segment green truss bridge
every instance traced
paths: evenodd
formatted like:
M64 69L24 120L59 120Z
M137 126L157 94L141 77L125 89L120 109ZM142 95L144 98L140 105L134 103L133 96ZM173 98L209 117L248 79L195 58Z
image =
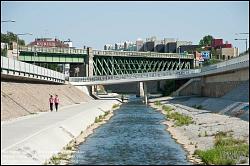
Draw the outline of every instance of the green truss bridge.
M189 69L193 69L194 55L190 54L182 53L181 54L175 53L167 53L147 52L125 51L113 51L93 50L92 48L84 49L63 48L45 47L32 47L27 46L18 48L19 53L18 60L19 60L31 63L50 63L65 64L69 64L74 67L80 67L80 76L87 77L93 76L110 75L118 75L139 73L154 72L173 70Z

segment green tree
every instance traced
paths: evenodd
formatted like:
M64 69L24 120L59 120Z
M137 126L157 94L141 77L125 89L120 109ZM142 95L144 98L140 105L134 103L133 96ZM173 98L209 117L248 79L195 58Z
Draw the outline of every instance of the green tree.
M1 33L1 42L6 43L10 44L9 45L13 42L16 42L17 40L17 35L12 32L7 32L7 34L5 34ZM25 41L21 39L18 37L18 45L25 45Z
M211 46L213 38L214 37L210 35L206 35L208 36L204 36L200 41L199 44L201 47L204 46L209 46L207 45Z

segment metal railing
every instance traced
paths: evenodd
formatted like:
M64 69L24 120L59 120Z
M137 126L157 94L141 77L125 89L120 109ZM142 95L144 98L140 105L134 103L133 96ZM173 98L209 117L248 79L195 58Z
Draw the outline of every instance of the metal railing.
M25 74L30 75L30 74L45 77L57 79L63 81L65 81L65 75L59 72L38 66L31 64L23 62L13 59L1 56L1 71L5 70L10 71L25 73Z
M183 70L173 70L156 72L140 73L131 74L115 75L100 76L86 77L70 77L69 80L71 82L88 82L101 81L114 80L129 79L133 79L150 78L159 77L172 76L176 78L180 78L178 77L181 76L193 74L200 73L200 69L192 69L190 70L187 69Z
M70 48L66 48L50 47L42 47L26 46L20 46L19 49L19 51L36 52L51 53L55 53L72 54L87 54L87 50L85 49L80 49Z
M149 78L162 77L171 76L171 78L195 77L196 77L208 74L222 72L248 66L249 67L249 54L242 56L223 62L217 63L219 64L212 65L199 69L193 69L177 70L163 71L157 72L139 73L133 74L113 75L102 76L84 77L70 77L69 80L71 82L93 82L100 81L117 80L121 80L138 79Z
M97 50L93 50L93 54L95 55L104 56L128 56L145 57L163 58L174 58L189 59L193 59L194 57L194 55L193 54L177 53L166 53L150 52L146 52L128 51L117 51L107 50L103 51Z
M210 65L206 67L201 68L201 72L210 71L208 70L213 70L224 67L232 65L234 65L249 61L249 54L247 54L242 56L236 57L235 58L222 62L220 62L216 64Z

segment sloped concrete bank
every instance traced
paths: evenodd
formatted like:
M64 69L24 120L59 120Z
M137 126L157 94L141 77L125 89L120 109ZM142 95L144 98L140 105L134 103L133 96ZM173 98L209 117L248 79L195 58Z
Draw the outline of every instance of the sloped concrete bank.
M76 138L85 130L92 124L95 122L95 118L105 114L105 111L111 110L114 104L120 104L119 100L112 99L107 100L95 100L75 106L70 107L60 112L48 112L43 115L45 119L54 118L54 123L48 126L46 126L40 130L31 134L23 139L1 150L1 164L43 164L47 161L54 155L60 152L68 143ZM20 133L23 130L29 130L25 125L21 126L20 124ZM67 111L72 112L72 116L65 115L62 113ZM36 122L40 116L38 117L32 117L34 120L34 125L37 125ZM15 123L20 123L25 124L21 120ZM61 118L64 120L58 120L54 117ZM3 126L1 123L1 127L3 130ZM1 135L6 134L2 132ZM83 111L79 111L80 108ZM66 118L62 118L63 115ZM25 118L24 121L28 121ZM10 123L5 125L11 125ZM39 125L44 125L41 123ZM52 116L55 115L55 117Z
M31 83L19 82L3 82L2 80L1 85L1 121L3 121L17 118L18 117L25 116L31 114L35 114L38 112L45 112L49 111L49 105L48 100L50 94L54 95L56 94L59 96L60 102L59 108L66 106L83 102L87 102L93 99L75 87L69 84L60 85L54 84Z

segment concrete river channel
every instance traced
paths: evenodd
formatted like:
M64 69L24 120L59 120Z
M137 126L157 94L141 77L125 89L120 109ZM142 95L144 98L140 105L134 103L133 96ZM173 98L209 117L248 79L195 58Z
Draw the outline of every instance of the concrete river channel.
M182 149L181 145L177 144L168 132L165 125L161 124L165 119L164 115L150 107L146 106L138 99L134 98L130 98L128 103L123 104L118 110L114 111L114 115L109 121L98 128L79 146L77 151L70 162L75 165L81 164L86 165L142 165L142 164L149 165L190 165L186 158L186 152Z

